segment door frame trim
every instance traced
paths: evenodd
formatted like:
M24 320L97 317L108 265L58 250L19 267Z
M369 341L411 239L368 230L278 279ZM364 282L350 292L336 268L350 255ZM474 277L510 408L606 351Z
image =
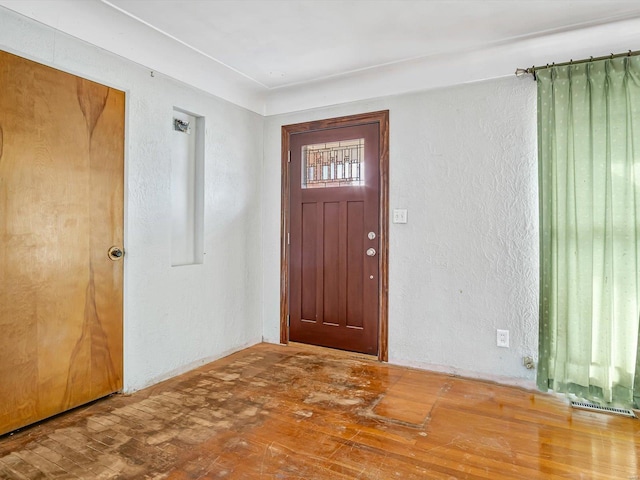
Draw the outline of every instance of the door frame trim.
M379 271L380 279L378 289L379 302L378 357L380 361L388 361L388 261L389 243L388 239L389 227L389 111L386 110L281 126L281 210L280 315L280 344L289 344L288 312L289 308L289 253L288 236L290 221L290 195L289 154L290 138L292 134L375 123L379 125L379 204L380 208L379 225Z

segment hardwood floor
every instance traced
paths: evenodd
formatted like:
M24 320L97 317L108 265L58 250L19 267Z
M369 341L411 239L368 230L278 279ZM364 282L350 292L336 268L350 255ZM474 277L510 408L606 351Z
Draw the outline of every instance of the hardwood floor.
M9 436L0 437L0 478L21 479L57 478L116 479L451 479L640 479L640 421L570 409L563 401L551 396L498 385L392 366L361 355L296 345L284 346L261 344L130 396L117 395L75 410Z

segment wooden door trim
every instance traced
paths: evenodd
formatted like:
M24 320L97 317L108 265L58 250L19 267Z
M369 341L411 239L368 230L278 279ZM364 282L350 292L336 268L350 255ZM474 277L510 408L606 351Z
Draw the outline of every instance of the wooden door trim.
M389 249L388 234L389 226L388 222L389 216L389 111L387 110L282 126L281 133L282 152L281 157L281 253L280 276L281 280L280 293L280 343L288 345L289 339L288 325L289 285L289 258L288 237L290 217L290 196L289 155L290 135L298 133L303 133L334 128L347 127L375 123L379 125L380 154L379 159L379 202L380 208L379 229L379 270L380 276L379 293L378 360L383 361L388 361L388 253Z

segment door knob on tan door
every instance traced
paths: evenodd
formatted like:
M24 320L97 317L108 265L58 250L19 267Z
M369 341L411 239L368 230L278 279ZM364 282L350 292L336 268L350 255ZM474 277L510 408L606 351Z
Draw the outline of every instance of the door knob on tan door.
M109 248L108 253L108 257L113 261L117 261L121 259L124 255L124 254L123 250L118 247L114 246L113 246Z
M372 257L376 255L376 250L373 248L368 248L366 252L367 256L368 256Z

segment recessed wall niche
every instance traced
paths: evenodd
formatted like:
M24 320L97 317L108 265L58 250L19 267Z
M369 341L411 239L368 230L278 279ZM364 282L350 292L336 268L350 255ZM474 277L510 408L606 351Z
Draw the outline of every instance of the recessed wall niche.
M178 108L174 108L171 126L172 143L171 166L171 192L172 226L171 261L172 266L202 264L204 255L203 246L204 224L204 142L205 118Z

